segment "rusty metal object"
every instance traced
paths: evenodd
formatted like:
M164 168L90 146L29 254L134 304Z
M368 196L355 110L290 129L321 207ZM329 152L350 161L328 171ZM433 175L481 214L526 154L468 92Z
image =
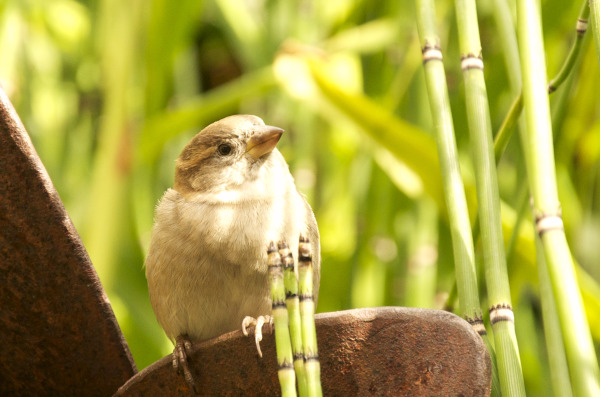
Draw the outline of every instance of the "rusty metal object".
M0 395L92 395L105 396L113 393L136 372L135 365L95 271L78 235L65 210L20 120L5 93L0 88Z
M489 396L491 387L491 362L484 343L467 322L452 314L443 311L391 307L360 309L317 315L317 329L324 396ZM194 346L190 361L192 370L202 396L275 396L280 394L275 356L274 335L265 334L262 344L263 358L258 358L253 338L245 338L239 330ZM136 375L120 388L115 396L185 396L193 395L182 376L175 374L170 356L158 361Z

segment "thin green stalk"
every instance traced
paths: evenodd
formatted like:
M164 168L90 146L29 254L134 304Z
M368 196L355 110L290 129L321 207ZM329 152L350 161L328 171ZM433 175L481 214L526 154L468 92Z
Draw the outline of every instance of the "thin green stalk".
M506 117L504 119L494 140L494 151L496 164L498 163L507 146L509 140L512 135L513 128L517 123L523 107L522 95L520 92L513 102Z
M562 340L562 332L560 326L560 322L557 313L556 303L552 291L552 287L543 251L543 247L538 235L535 240L540 293L541 301L543 326L550 370L553 392L556 397L569 397L573 395L569 376L567 360Z
M512 29L505 29L506 26L513 26L512 20L506 8L506 3L501 0L494 0L496 23L499 28L507 63L507 67L510 71L511 88L519 92L496 135L494 144L495 160L499 161L513 132L513 128L519 119L523 106L523 100L521 88L520 70L514 70L513 65L519 65L518 52L513 51L513 47L517 50L516 37ZM576 28L577 35L572 47L559 73L551 82L548 87L549 94L554 92L564 81L567 74L571 71L581 49L582 40L586 30L588 13L587 6L587 0L585 0L582 5ZM518 208L519 212L518 218L513 228L513 232L506 251L508 257L514 251L514 247L518 238L519 225L527 208L527 191L525 183L519 190ZM477 241L479 237L479 213L473 226L473 240ZM447 302L454 302L456 293L456 285L455 283ZM509 36L515 36L514 44ZM551 86L555 90L550 90Z
M589 9L587 5L587 0L584 0L582 4L576 25L576 38L560 70L547 86L548 94L552 94L566 79L571 72L581 50L583 41L587 28L589 13ZM498 131L495 137L495 148L496 162L500 158L512 134L514 126L519 118L523 107L522 92L519 92ZM519 58L513 56L512 59Z
M514 317L512 308L500 214L500 205L491 126L484 74L475 2L474 0L455 0L461 58L461 65L465 82L465 91L468 121L475 172L479 211L480 229L487 289L490 302L490 320L493 326L501 388L503 395L518 396L525 396L525 389L514 326Z
M600 0L589 0L589 6L591 14L592 30L595 43L596 53L600 65Z
M501 46L510 87L510 90L513 95L520 93L522 84L519 66L519 59L517 39L515 31L515 25L510 8L509 2L505 0L493 0L493 14L497 31L497 37Z
M600 396L600 371L574 270L574 265L563 228L555 174L554 154L548 97L545 85L546 77L544 50L539 9L537 0L518 0L517 5L517 21L523 83L524 107L527 127L523 137L530 188L534 201L534 212L536 220L536 229L541 239L558 311L574 394L578 396Z
M312 254L309 239L300 235L298 252L299 274L299 287L300 309L305 370L308 389L308 395L317 397L322 396L322 392L320 376L320 365L319 361L316 331L314 316L313 278L312 263Z
M500 382L499 373L497 365L497 358L496 353L487 335L480 333L488 351L489 352L492 365L492 372L491 370L492 380L491 397L502 397Z
M270 278L272 306L272 313L275 331L275 338L278 368L278 375L282 392L282 396L296 396L296 383L290 334L288 329L289 323L288 314L286 306L285 293L282 264L281 258L279 252L272 241L268 248L268 266Z
M495 136L494 143L494 151L496 163L498 163L504 151L513 132L513 127L521 120L520 117L523 107L523 100L521 88L520 70L516 72L510 66L511 72L511 86L518 84L518 94L512 104L499 129ZM562 84L572 69L581 49L582 40L586 31L587 23L587 19L589 12L587 8L587 0L584 0L578 19L576 27L577 37L561 69L557 75L548 85L548 93L551 94ZM495 12L503 17L498 17L497 25L503 25L510 24L512 27L512 22L508 20L505 10ZM507 64L519 63L519 57L511 51L506 51L507 57ZM478 213L473 228L473 240L478 242L479 236L479 215ZM495 0L494 3L499 8L503 9L505 7L498 5L506 3L501 0ZM510 34L511 30L501 29L501 35ZM513 40L507 40L506 37L502 41L510 44ZM516 73L520 76L518 79L513 76ZM511 48L511 44L504 47Z
M493 373L492 394L499 395L499 389L495 356L483 324L479 300L472 233L467 207L464 188L460 173L455 137L441 50L436 32L435 8L432 0L416 0L417 23L422 50L427 90L433 119L444 191L444 195L452 241L458 297L461 314L481 336L489 350L492 359Z
M286 299L286 305L288 310L289 320L289 327L291 337L294 367L298 381L298 392L301 397L307 396L308 394L306 375L302 351L302 337L301 320L299 307L298 288L298 279L296 275L295 263L291 252L286 242L278 242L279 253L282 261L284 272L284 280Z
M571 72L580 52L584 36L587 29L588 21L590 10L587 4L587 0L585 0L582 4L576 26L576 38L563 65L555 77L548 84L548 93L552 93L561 85Z
M417 22L422 48L427 89L435 129L439 160L443 178L444 194L447 207L456 269L457 288L460 304L460 311L467 320L481 319L481 316L474 259L474 250L463 183L461 178L451 112L450 107L441 50L435 27L435 14L433 2L429 0L416 0Z

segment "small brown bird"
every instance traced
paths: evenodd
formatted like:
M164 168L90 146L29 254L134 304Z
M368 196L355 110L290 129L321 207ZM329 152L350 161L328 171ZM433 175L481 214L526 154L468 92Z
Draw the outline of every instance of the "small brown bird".
M267 125L258 117L250 115L236 115L225 118L206 127L189 142L177 159L174 186L166 191L156 208L155 219L149 251L145 264L151 303L159 323L170 339L176 341L173 357L174 367L182 369L189 384L193 386L193 379L187 367L186 354L193 342L203 341L239 328L246 316L257 318L271 314L270 290L267 265L267 246L272 241L287 241L292 252L298 252L298 243L301 233L309 238L313 254L315 300L318 293L320 269L319 235L314 214L305 199L297 190L284 158L275 147L283 133L282 129Z

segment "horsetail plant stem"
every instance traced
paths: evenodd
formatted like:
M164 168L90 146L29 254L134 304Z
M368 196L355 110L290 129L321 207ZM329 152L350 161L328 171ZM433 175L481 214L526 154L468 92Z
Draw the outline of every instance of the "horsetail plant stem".
M473 245L464 188L460 173L451 112L450 108L441 50L435 28L435 14L432 0L416 0L418 30L422 47L423 59L429 101L435 129L439 160L443 178L444 192L448 213L456 270L457 287L460 305L460 311L466 320L470 322L476 331L484 332L478 294Z
M283 241L278 243L279 252L282 262L284 273L284 282L286 298L286 303L289 319L289 326L292 345L293 361L298 383L298 392L300 397L304 397L308 395L306 376L302 351L303 344L302 341L301 316L300 318L298 291L298 279L296 273L295 264L292 253L286 242Z
M572 70L580 52L582 47L582 43L587 27L587 19L589 15L589 9L587 6L587 0L584 0L580 11L576 25L576 38L563 65L558 73L551 81L548 85L548 94L554 93L559 86L564 82ZM496 163L498 163L513 132L513 128L518 120L523 108L523 98L521 89L520 70L511 73L519 73L518 88L519 93L516 97L500 127L495 136L494 144L494 148ZM513 234L508 244L507 253L511 252L517 238L517 231L521 218L521 213L527 210L527 204L528 192L527 183L523 183L518 189L519 193L516 208L518 209L519 217L513 229ZM498 19L503 21L505 24L512 23L502 11L496 11L503 16ZM479 230L476 223L473 234L475 242L479 235ZM512 51L508 51L511 55L509 60L519 63L519 57L512 55ZM497 8L504 8L499 4L505 4L500 0L495 0L493 4L498 4Z
M299 281L299 296L303 347L304 363L308 393L310 397L318 397L322 396L322 392L320 376L320 366L318 352L316 330L314 318L315 307L313 293L313 281L312 254L309 239L301 235L299 241L298 255Z
M487 289L491 306L489 310L494 336L498 369L502 394L509 396L525 396L525 389L516 337L506 262L500 215L500 205L490 117L486 88L483 71L483 63L475 0L455 0L458 26L459 43L461 54L461 66L465 83L465 90L468 124L470 132L471 148L475 171L481 238Z
M540 238L536 235L535 239L537 263L542 311L542 317L546 346L548 353L548 361L553 392L555 397L568 397L572 396L572 387L569 377L568 366L562 339L562 332L560 326L560 322L557 313L556 303L552 292L552 288L544 255L543 248Z
M587 0L584 0L581 7L575 28L576 32L576 37L566 58L561 68L555 77L548 84L547 88L548 94L552 94L566 79L572 70L574 66L582 47L583 39L587 30L589 13L590 11L588 7ZM513 102L495 137L495 149L496 161L500 161L499 160L513 131L513 128L520 116L523 106L522 92L520 92Z
M589 0L589 6L591 14L591 18L593 35L595 44L597 58L600 65L600 0Z
M282 263L280 255L272 241L268 248L268 266L270 279L272 306L272 313L275 331L275 338L278 367L278 376L281 388L282 396L291 397L296 395L296 383L291 342L288 326L289 323L285 297Z
M587 0L584 0L576 26L576 30L577 36L566 59L558 74L548 85L548 94L552 94L561 85L572 70L576 60L580 52L582 41L586 31L589 10L587 7ZM512 78L519 81L518 94L512 104L499 129L495 136L494 143L494 152L496 164L499 162L502 155L514 130L512 129L517 123L523 108L523 98L520 86L520 79ZM479 238L479 214L478 212L473 229L473 239L476 243ZM518 206L520 212L520 208L526 208L528 203L524 200L523 204ZM510 58L518 61L518 57L511 56ZM519 187L519 191L523 190Z
M457 291L459 299L459 311L465 319L483 339L491 355L493 368L492 375L492 393L498 394L499 388L494 351L488 340L482 317L478 293L474 251L472 235L463 183L460 174L455 137L441 50L435 26L436 22L433 0L416 0L417 22L422 51L426 83L435 132L444 189L444 195L448 213L448 218L452 241L455 267Z
M515 29L515 24L511 10L511 4L505 0L493 0L493 15L497 31L496 33L502 52L507 73L507 78L509 82L510 92L516 96L521 90L521 79L519 65L519 60L517 39Z
M513 128L517 123L523 108L522 93L519 93L513 102L494 139L494 151L496 164L498 163L504 152L511 136L512 136Z
M584 36L587 30L588 21L590 10L587 4L587 0L582 4L577 22L576 23L576 38L563 65L555 77L548 84L548 93L553 93L558 87L566 79L573 68L574 65L582 46Z
M549 105L546 87L546 75L543 40L542 41L540 14L537 0L517 0L517 22L523 84L523 92L526 127L523 138L529 184L533 199L536 230L541 240L559 316L574 395L581 396L600 396L600 372L589 327L583 307L583 303L574 270L574 265L566 239L561 214L560 203L558 199Z
M566 79L573 68L581 49L582 41L586 31L587 23L587 19L589 12L587 5L587 0L584 0L576 26L577 37L573 44L569 53L558 74L548 85L548 94L552 94ZM523 101L522 92L520 86L520 79L518 79L519 83L519 92L512 104L499 129L495 136L494 143L495 162L498 163L504 151L513 132L513 128L517 123L523 108ZM479 238L479 214L477 214L473 229L473 239L476 243ZM515 58L518 62L518 57L511 56L511 59Z

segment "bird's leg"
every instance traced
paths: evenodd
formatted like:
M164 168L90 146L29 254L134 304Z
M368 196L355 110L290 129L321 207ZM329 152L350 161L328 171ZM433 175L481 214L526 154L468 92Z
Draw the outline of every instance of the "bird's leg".
M260 343L262 340L262 328L265 323L269 323L272 333L273 319L271 315L267 315L265 316L260 316L256 318L249 316L245 317L242 322L242 331L245 336L249 336L248 332L247 327L253 325L255 326L254 335L255 333L255 341L257 349L258 354L262 359L262 352L260 347Z
M181 335L176 338L176 342L172 357L173 366L177 372L179 374L183 373L184 378L189 387L197 394L199 394L195 383L194 378L189 368L188 355L191 354L192 343L190 341L187 335Z

